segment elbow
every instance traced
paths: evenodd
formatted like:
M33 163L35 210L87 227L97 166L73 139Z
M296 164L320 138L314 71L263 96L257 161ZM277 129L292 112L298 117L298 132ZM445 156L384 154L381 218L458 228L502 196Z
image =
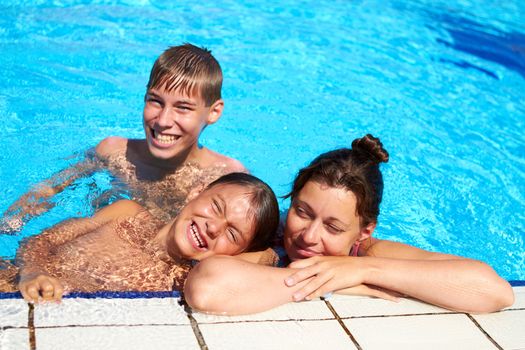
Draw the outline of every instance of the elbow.
M502 282L500 282L499 291L494 304L495 307L493 311L497 311L502 309L513 305L515 301L515 298L512 286L507 281L502 279Z
M194 310L205 313L217 314L219 313L224 314L227 306L227 300L225 300L223 291L227 289L227 279L224 275L224 270L221 263L228 258L220 257L212 257L202 261L192 269L185 283L184 290L184 298L187 304Z
M473 307L472 310L468 310L468 312L475 313L487 313L496 312L513 305L515 300L513 289L509 283L505 280L498 277L499 281L494 281L491 288L487 291L486 296L481 303L477 303L477 307Z

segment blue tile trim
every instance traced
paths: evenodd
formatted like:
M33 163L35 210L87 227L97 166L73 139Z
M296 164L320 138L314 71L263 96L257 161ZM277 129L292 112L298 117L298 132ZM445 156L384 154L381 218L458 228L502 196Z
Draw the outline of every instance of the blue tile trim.
M511 286L517 287L515 286L525 286L525 281L523 280L512 280L508 282L512 285Z
M179 291L157 291L147 292L125 291L118 292L104 291L100 291L98 292L89 293L85 292L73 292L68 294L63 297L66 298L84 298L88 299L101 298L121 298L125 299L146 298L179 298L181 294ZM0 293L0 299L15 299L22 298L20 292L13 292L9 293Z

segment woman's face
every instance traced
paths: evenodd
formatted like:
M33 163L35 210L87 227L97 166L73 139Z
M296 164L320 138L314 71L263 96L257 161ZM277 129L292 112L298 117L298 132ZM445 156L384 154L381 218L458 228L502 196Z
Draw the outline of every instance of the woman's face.
M371 224L361 229L360 219L357 215L356 208L356 198L353 192L340 188L331 187L312 181L308 181L292 202L286 221L284 235L284 244L289 257L292 261L318 255L333 256L342 256L349 255L352 245L358 240L366 239L373 231L375 224Z
M189 202L181 211L171 227L167 240L168 253L172 256L200 260L216 254L229 255L235 255L241 253L248 247L254 236L255 220L252 210L250 195L250 190L243 186L231 184L218 184L201 192L197 197Z

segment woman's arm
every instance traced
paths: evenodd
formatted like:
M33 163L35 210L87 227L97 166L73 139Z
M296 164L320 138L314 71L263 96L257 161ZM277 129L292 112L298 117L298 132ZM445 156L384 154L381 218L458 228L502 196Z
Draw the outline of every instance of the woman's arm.
M514 303L514 295L509 283L497 275L493 269L483 262L451 255L428 252L405 244L387 241L376 241L365 250L366 257L317 257L295 262L290 266L302 269L288 278L289 285L293 286L298 282L310 278L311 282L297 293L299 297L316 297L330 291L338 291L361 284L365 284L391 290L436 305L452 310L472 312L494 312Z

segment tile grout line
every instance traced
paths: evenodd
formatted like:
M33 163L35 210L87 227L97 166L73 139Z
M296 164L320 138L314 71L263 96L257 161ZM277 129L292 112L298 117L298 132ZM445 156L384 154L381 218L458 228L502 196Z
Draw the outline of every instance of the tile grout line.
M29 346L30 350L36 350L36 337L34 323L34 304L30 303L28 303L29 310L28 311L28 322L29 342Z
M183 297L179 302L184 308L184 310L190 322L191 327L201 350L208 350L208 347L200 330L198 323L194 317L193 317L191 308L188 306Z
M322 298L329 309L345 332L349 337L358 350L362 350L362 348L350 331L346 326L342 320L329 301L323 298Z
M485 336L500 350L504 350L503 347L502 347L489 335L475 319L473 316L467 313L465 315L470 319Z

